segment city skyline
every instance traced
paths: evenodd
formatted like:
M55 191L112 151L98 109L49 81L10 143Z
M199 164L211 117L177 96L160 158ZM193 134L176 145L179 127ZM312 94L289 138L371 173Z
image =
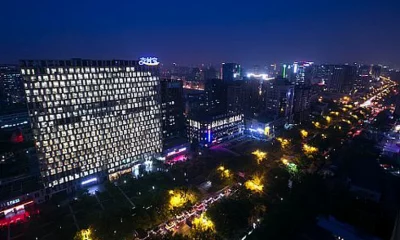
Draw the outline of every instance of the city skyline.
M7 34L0 41L0 63L15 63L20 59L64 59L77 57L96 59L136 59L141 56L158 56L161 62L167 64L175 62L181 65L210 64L218 64L224 62L237 62L247 67L272 62L291 62L301 60L310 60L319 63L347 63L357 62L381 64L399 67L400 62L397 58L400 50L396 45L400 38L400 34L394 30L400 21L396 13L400 3L396 2L377 3L373 1L340 1L332 4L315 1L300 2L270 3L258 1L242 6L220 2L203 1L189 5L182 1L171 3L156 1L150 3L140 2L127 2L111 6L104 1L80 3L82 2L55 3L50 1L39 4L23 1L24 8L20 10L16 2L8 2L4 7L3 22L9 22L2 28ZM13 9L19 9L19 16L15 18ZM151 9L151 13L144 11L139 9Z
M75 0L58 2L49 0L35 1L21 0L2 3L0 54L0 239L15 240L131 240L162 239L166 240L273 239L319 240L324 239L400 239L400 31L400 0L375 1L371 0L247 1L135 1Z

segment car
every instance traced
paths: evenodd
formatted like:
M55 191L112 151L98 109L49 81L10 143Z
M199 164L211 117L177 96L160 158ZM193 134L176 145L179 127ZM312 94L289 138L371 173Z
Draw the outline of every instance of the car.
M196 210L199 211L204 211L206 206L204 205L206 204L202 203L196 207Z
M183 213L181 214L176 216L176 219L179 220L185 217L185 213Z
M167 223L165 227L165 229L169 231L173 229L176 225L175 221L170 221L172 222Z
M192 211L188 212L188 216L190 217L196 214L196 210L194 208Z

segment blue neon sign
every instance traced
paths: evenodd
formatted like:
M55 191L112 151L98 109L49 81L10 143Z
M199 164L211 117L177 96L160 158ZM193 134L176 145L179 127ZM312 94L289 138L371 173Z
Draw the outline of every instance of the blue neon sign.
M154 66L156 66L160 64L160 61L159 63L158 58L154 57L141 57L139 61L139 65Z

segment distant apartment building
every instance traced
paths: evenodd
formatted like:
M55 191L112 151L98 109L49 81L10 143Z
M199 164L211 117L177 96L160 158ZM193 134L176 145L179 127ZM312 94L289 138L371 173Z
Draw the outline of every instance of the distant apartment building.
M287 123L292 122L293 118L293 112L294 90L294 85L290 83L287 79L277 78L278 79L263 82L263 96L265 105L264 112L268 113L271 116L275 119L282 118Z
M23 80L18 66L14 65L0 65L0 103L2 106L0 110L4 109L7 107L12 107L12 105L25 105L25 96L23 84Z
M227 83L232 82L237 80L241 80L242 74L241 66L239 64L235 63L223 63L222 66L221 73L223 82Z
M310 109L310 107L311 87L303 85L296 85L294 89L293 110L293 121L296 123L301 123L308 120L309 119Z
M311 74L313 62L306 62L302 61L304 62L294 62L291 68L293 71L293 76L291 80L291 83L295 85L310 85L311 81Z
M40 171L45 187L55 190L71 189L77 185L84 185L106 177L113 179L124 173L130 173L134 164L151 158L161 152L162 144L160 97L158 67L147 65L137 61L113 60L96 60L72 59L71 60L21 61L21 72L23 76L31 123L40 165Z
M245 86L246 82L244 81L238 81L231 83L227 88L227 109L229 113L243 113L244 111L244 104L246 100L245 97Z
M327 65L328 70L327 85L327 89L329 92L338 93L343 93L347 94L351 92L353 90L355 82L356 82L357 74L357 68L356 66L344 65Z

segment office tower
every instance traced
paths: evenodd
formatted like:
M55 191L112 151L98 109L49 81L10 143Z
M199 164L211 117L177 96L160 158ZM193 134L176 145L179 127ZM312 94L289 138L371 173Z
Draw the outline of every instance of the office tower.
M330 70L329 65L315 65L315 64L311 66L310 65L311 73L312 71L310 84L313 85L317 85L322 86L327 85L330 74Z
M369 65L360 65L358 70L358 74L360 75L367 76L371 75L371 66Z
M294 89L293 111L293 121L296 123L301 123L308 120L309 119L310 109L310 107L311 87L304 85L296 85Z
M227 86L219 79L210 79L206 81L205 82L204 88L205 102L205 112L208 114L218 114L225 113L227 109ZM202 114L204 113L199 113Z
M379 65L373 65L371 71L373 79L378 80L379 80L379 78L381 75L382 67Z
M175 138L180 137L185 137L185 121L184 117L183 88L183 83L179 80L163 79L160 81L161 89L161 104L162 120L163 142L164 145L169 141Z
M45 187L51 188L55 191L72 188L78 184L86 184L107 176L110 180L124 173L131 172L133 165L144 160L149 160L155 155L161 152L161 121L158 67L147 65L141 61L110 60L106 61L72 59L57 61L21 61L21 72L24 78L29 111L40 165L41 174Z
M357 76L357 67L352 65L345 65L343 66L344 70L344 80L343 87L341 91L343 93L348 94L353 91L355 82L356 82Z
M190 81L199 81L203 80L202 77L203 77L202 74L202 70L200 68L196 67L194 68L192 68L191 71L190 75L188 79Z
M262 93L262 85L263 81L256 79L251 79L244 82L244 92L243 109L246 120L248 118L252 118L261 111L264 111L264 105ZM266 83L268 82L267 80Z
M288 78L288 77L290 73L290 71L289 66L291 65L285 64L281 64L280 69L278 70L280 70L278 75L282 77L283 78Z
M243 113L244 103L246 99L245 98L245 86L246 82L244 81L236 81L229 85L227 89L227 104L228 112L231 113Z
M227 140L232 139L238 137L242 135L244 130L244 118L243 114L239 114L223 113L225 114L209 115L204 115L190 116L187 121L187 136L190 143L195 143L202 147L209 147L215 144L221 143Z
M227 83L232 82L237 80L241 80L242 75L241 72L241 67L239 64L235 63L223 63L222 66L222 78L225 83Z
M327 66L329 70L329 74L327 82L327 89L329 92L333 92L349 94L353 89L354 85L356 81L357 73L357 68L356 66L344 65L325 65Z
M266 67L268 76L275 78L276 77L279 75L279 70L278 72L277 64L273 63L275 64L272 64Z
M372 78L370 74L370 66L366 65L355 65L357 69L356 77L354 82L353 89L359 91L365 90L369 88L372 81Z
M185 88L183 91L185 103L184 115L187 116L195 114L201 112L205 112L206 107L206 103L205 99L206 99L204 90L194 89L190 89Z
M344 80L344 71L343 66L339 65L327 65L327 66L329 69L329 73L327 81L327 90L330 92L341 92Z
M19 70L18 66L14 65L2 65L0 68L0 104L2 105L1 109L13 110L16 108L21 107L25 110L26 106L25 105L25 97L22 77Z
M291 123L293 118L293 110L294 90L294 86L286 79L279 78L277 79L263 82L263 87L265 107L265 112L267 113L275 119L282 119L287 123Z
M311 83L310 78L311 80L312 72L313 67L312 69L313 62L307 62L304 61L300 62L294 62L293 67L291 68L293 71L293 75L294 77L291 83L297 85L310 85Z
M184 66L180 66L174 63L171 68L170 73L171 71L170 78L175 79L189 80L192 69L189 67Z
M203 68L204 80L212 79L216 79L220 78L218 76L218 71L212 66L208 66L210 67Z

